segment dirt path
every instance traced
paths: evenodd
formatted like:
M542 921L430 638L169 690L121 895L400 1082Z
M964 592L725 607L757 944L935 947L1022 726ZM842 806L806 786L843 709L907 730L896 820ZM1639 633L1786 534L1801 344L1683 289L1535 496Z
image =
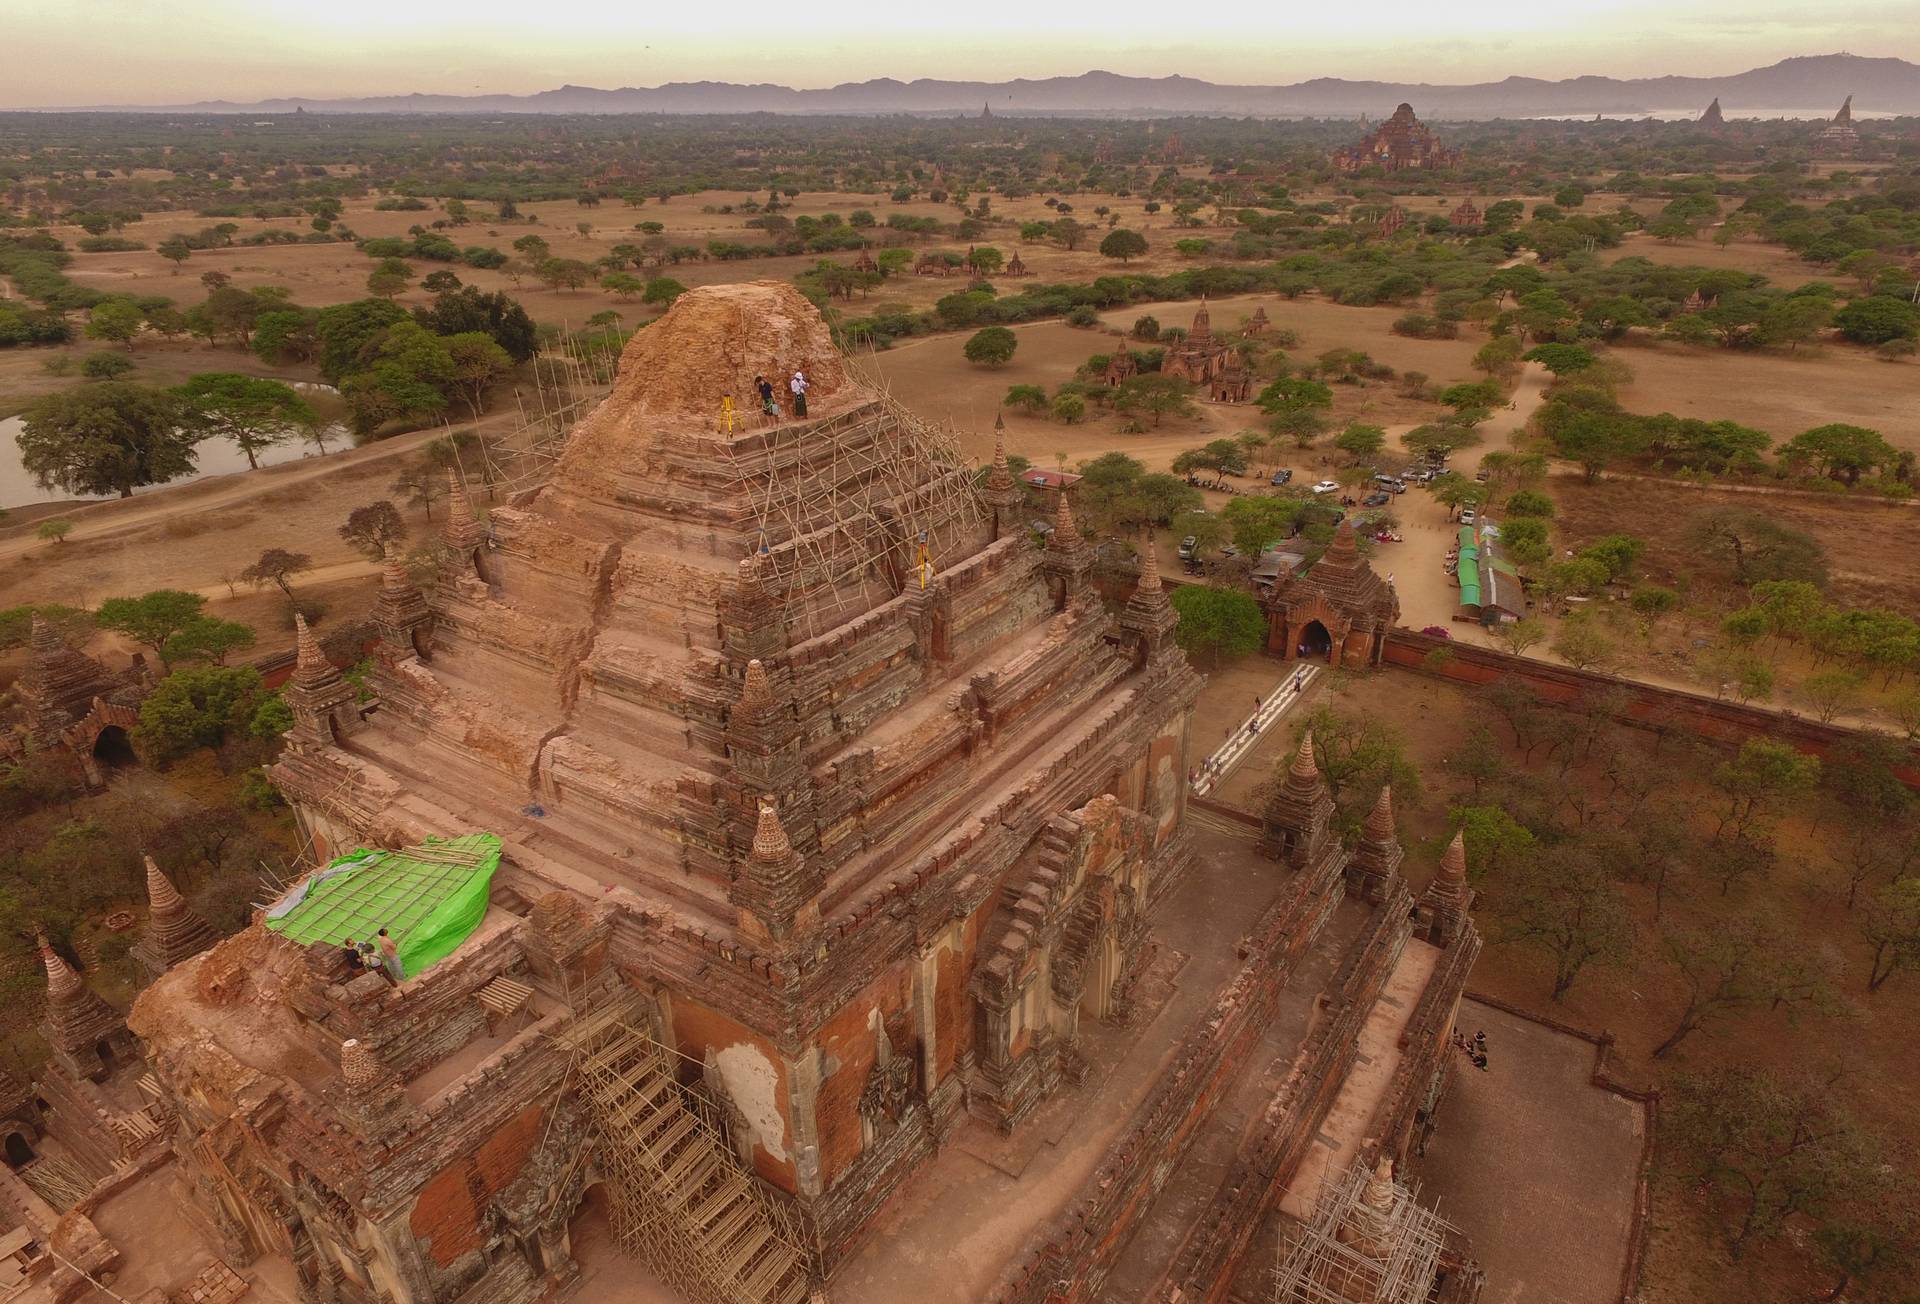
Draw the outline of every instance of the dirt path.
M1458 589L1444 568L1446 554L1459 533L1448 509L1422 489L1414 489L1402 497L1397 512L1401 518L1404 543L1381 545L1374 565L1384 574L1391 574L1402 608L1401 624L1418 630L1434 624L1451 630L1455 639L1495 646L1493 638L1476 625L1452 622L1458 603ZM1513 408L1500 408L1481 429L1486 438L1481 446L1459 451L1452 468L1463 475L1474 475L1486 450L1509 448L1514 434L1523 429L1543 401L1550 374L1539 363L1526 363L1512 401Z
M299 459L268 468L209 478L174 488L162 488L136 497L76 505L60 514L74 522L68 541L105 538L180 515L232 507L271 492L338 473L343 469L409 454L444 433L440 428L433 428L397 436L343 452ZM29 531L0 541L0 560L17 558L40 544Z

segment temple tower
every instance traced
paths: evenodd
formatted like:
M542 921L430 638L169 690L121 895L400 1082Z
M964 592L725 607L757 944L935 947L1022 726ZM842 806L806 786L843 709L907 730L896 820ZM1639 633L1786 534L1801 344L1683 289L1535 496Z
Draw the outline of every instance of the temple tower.
M76 1077L102 1080L115 1066L138 1062L141 1053L121 1014L108 1005L53 948L43 932L37 939L47 978L47 1013L39 1029L58 1063Z
M41 746L53 745L67 726L87 715L96 696L106 696L121 687L120 681L95 660L68 646L48 621L36 612L31 618L29 659L17 682L16 691L22 703L30 736Z
M783 826L774 800L763 797L759 802L757 826L750 853L736 875L729 894L740 911L739 924L748 936L763 936L781 945L791 944L814 931L819 923L817 897L824 883L816 869L810 873L807 860L794 849Z
M1336 805L1315 764L1311 733L1304 737L1287 774L1269 798L1263 817L1262 851L1298 870L1315 871L1342 857L1341 841L1331 826Z
M305 618L296 612L297 659L293 675L282 692L296 721L288 736L292 746L323 747L351 735L360 727L361 719L357 708L355 689L323 653Z
M400 559L389 554L384 563L381 586L373 611L373 621L379 632L382 646L389 659L396 662L427 654L432 615L424 596L413 583Z
M1059 489L1053 532L1048 539L1042 564L1057 611L1065 610L1076 595L1087 590L1087 578L1094 561L1093 552L1082 535L1072 513L1068 489Z
M1178 620L1161 581L1154 537L1150 533L1141 547L1142 569L1139 580L1120 617L1123 644L1131 650L1135 665L1141 667L1171 655L1174 649L1173 632Z
M1421 897L1417 909L1426 924L1425 940L1436 946L1448 947L1470 922L1469 911L1474 893L1467 883L1463 831L1456 833L1443 855L1438 872Z
M132 949L134 956L151 977L156 978L183 960L211 946L220 939L217 931L189 905L149 855L144 858L149 902L149 915L142 938Z
M1346 871L1348 889L1351 894L1373 903L1379 903L1385 899L1404 859L1404 851L1397 838L1391 799L1391 784L1383 787L1365 822L1359 842L1352 853Z
M1019 528L1018 516L1024 500L1020 487L1010 470L1005 451L1005 427L1002 415L997 412L994 426L995 444L993 461L980 496L990 511L992 524L991 537L996 541L1006 534Z

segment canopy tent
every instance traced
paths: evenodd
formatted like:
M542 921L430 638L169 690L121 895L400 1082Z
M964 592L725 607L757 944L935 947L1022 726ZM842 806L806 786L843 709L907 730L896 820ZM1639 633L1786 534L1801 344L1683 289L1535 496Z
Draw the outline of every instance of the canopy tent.
M414 976L453 952L476 928L487 911L490 881L500 859L501 841L491 834L476 833L449 840L430 838L419 845L398 850L359 849L337 859L289 891L267 911L266 927L302 944L373 941L383 926L395 940L404 974Z

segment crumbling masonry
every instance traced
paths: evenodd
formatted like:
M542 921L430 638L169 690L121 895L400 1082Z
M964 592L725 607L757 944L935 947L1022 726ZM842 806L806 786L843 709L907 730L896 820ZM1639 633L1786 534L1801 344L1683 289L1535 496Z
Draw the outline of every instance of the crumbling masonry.
M284 1254L314 1299L529 1301L574 1271L568 1228L590 1187L615 1180L613 1106L586 1089L612 1052L704 1118L756 1178L767 1212L739 1211L740 1226L793 1228L811 1274L831 1274L877 1209L967 1112L1008 1129L1078 1070L1081 1022L1107 1017L1142 946L1150 907L1178 881L1190 858L1183 820L1190 712L1199 681L1172 643L1173 614L1155 575L1113 616L1089 586L1092 557L1063 495L1048 546L1035 546L1002 457L982 490L942 438L846 371L817 313L789 287L760 283L693 290L628 345L612 396L573 432L550 482L480 516L457 487L431 593L388 566L379 599L378 710L367 714L305 635L287 699L296 721L274 775L319 856L488 829L505 842L488 918L455 955L397 987L255 927L165 974L132 1016L169 1094L195 1218L233 1261ZM748 417L754 375L809 375L806 419ZM780 1273L755 1229L717 1248L770 1280ZM745 1276L688 1293L748 1299ZM729 1179L697 1159L713 1193Z

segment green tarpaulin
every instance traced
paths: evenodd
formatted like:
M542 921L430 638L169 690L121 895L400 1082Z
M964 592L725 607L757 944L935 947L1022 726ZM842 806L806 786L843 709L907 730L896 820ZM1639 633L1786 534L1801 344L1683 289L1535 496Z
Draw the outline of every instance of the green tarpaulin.
M420 845L393 851L360 849L337 859L285 895L268 910L267 927L303 944L373 941L383 926L395 940L404 974L411 978L453 952L476 928L487 911L490 881L499 861L501 842L491 834L479 833L448 840L430 838Z

